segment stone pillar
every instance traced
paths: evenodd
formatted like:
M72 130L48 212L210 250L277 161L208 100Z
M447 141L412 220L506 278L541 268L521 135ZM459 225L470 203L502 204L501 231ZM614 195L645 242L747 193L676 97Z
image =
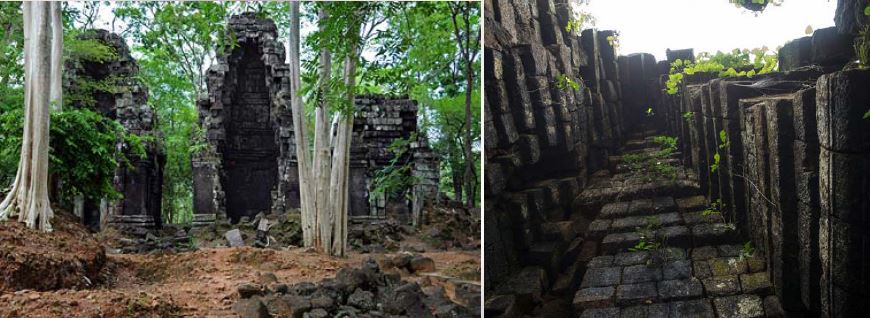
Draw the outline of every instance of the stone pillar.
M819 248L819 146L816 118L816 88L809 88L797 92L793 101L795 137L793 148L794 155L796 210L798 215L799 269L801 299L804 306L810 313L819 315L820 292L819 279L820 275Z
M821 279L821 316L838 317L854 317L866 315L870 307L870 253L867 247L870 243L870 176L870 121L862 117L870 104L870 70L850 70L823 75L817 82L817 113L819 142L821 147L820 154L820 212L819 245L822 274Z

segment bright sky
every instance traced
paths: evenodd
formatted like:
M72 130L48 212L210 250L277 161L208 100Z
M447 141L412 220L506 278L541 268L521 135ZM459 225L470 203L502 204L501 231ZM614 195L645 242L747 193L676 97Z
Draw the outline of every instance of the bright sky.
M596 28L602 30L612 29L619 31L620 55L642 52L654 54L658 60L664 60L666 49L695 48L695 53L704 52L729 51L735 48L759 48L766 45L773 50L793 39L804 36L808 25L818 29L832 26L836 4L834 0L784 0L781 6L769 6L764 12L756 15L742 8L737 8L726 0L591 0L587 10L596 18Z

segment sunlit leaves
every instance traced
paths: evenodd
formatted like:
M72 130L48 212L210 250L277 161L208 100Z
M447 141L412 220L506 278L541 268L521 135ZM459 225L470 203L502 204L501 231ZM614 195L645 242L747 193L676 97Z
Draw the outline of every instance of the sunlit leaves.
M719 77L726 77L730 76L750 78L757 75L769 73L775 71L778 65L778 57L776 53L768 53L770 50L766 47L751 49L735 49L728 53L724 53L720 51L715 54L711 54L706 52L702 52L697 55L695 64L689 61L676 60L672 63L668 80L666 84L667 93L673 95L679 93L679 87L683 80L683 74L688 75L693 75L697 73L711 73Z

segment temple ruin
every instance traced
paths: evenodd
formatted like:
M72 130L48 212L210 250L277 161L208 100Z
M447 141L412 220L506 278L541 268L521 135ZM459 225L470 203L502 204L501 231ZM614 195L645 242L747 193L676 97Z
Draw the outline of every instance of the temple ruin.
M114 51L116 58L108 61L93 61L83 60L67 61L64 84L64 89L69 95L86 94L91 98L72 101L69 106L90 109L118 122L131 133L143 136L153 134L155 129L156 115L151 107L147 104L148 90L144 83L137 79L139 68L124 40L118 35L105 30L92 30L81 35L82 39L94 39L106 45ZM96 230L106 223L122 226L147 227L159 227L162 222L161 214L163 171L166 158L162 148L155 142L146 141L144 145L146 149L146 158L132 158L131 167L120 165L115 175L114 186L124 197L120 200L111 203L104 200L77 200L75 210L84 223ZM108 81L115 89L114 91L88 90L77 85L77 80L86 79L90 81Z
M206 146L193 160L194 190L194 224L205 225L225 219L234 224L243 218L251 218L260 213L281 213L300 206L297 169L291 112L286 94L289 90L289 69L285 61L285 48L278 38L275 23L248 13L231 17L228 28L237 44L218 56L216 64L208 70L208 94L201 97L197 103ZM422 134L417 134L417 103L406 98L391 99L381 96L358 96L356 100L350 167L350 217L379 218L390 216L405 220L437 195L438 163ZM410 202L369 198L369 190L374 172L388 163L392 156L386 149L396 138L407 138L416 135L409 158L418 181L412 190L415 199Z

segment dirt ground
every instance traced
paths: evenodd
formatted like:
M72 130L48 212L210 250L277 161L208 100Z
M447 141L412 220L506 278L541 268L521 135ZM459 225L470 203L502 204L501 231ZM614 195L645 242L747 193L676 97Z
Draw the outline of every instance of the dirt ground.
M301 248L284 251L243 247L206 249L194 252L166 255L108 255L108 281L99 288L87 290L62 290L46 292L23 291L0 294L0 317L235 317L230 308L234 300L238 298L236 288L240 283L254 281L260 272L273 272L280 281L288 283L315 282L334 275L343 266L359 266L369 255L353 254L346 258L333 258L308 252ZM423 254L434 259L439 272L453 276L475 277L480 269L480 252L449 251Z
M107 280L103 285L95 289L83 290L62 290L46 292L29 291L9 292L0 295L0 317L234 317L230 307L237 297L236 288L240 283L254 281L261 272L272 272L284 283L313 282L332 276L343 266L358 266L371 255L353 254L346 258L333 258L309 252L301 248L289 250L277 250L243 247L203 249L195 252L164 255L108 255ZM449 251L422 253L434 260L439 272L455 277L478 278L480 252Z

